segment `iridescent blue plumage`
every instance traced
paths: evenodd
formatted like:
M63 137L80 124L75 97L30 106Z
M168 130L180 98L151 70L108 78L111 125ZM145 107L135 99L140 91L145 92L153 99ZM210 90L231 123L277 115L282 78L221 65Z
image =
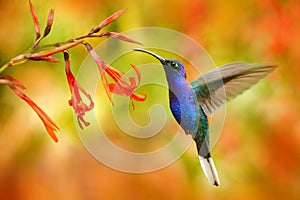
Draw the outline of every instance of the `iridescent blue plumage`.
M209 129L207 116L211 114L228 100L240 94L245 90L249 88L276 68L273 66L267 65L257 66L246 63L239 62L233 63L217 68L198 78L190 83L186 82L186 72L184 67L180 61L176 60L167 60L149 51L141 49L135 49L136 51L140 51L151 55L158 59L163 65L169 88L169 102L172 113L176 120L188 135L192 135L197 147L199 157L201 166L205 174L212 184L217 186L220 184L217 172L210 154L209 141Z

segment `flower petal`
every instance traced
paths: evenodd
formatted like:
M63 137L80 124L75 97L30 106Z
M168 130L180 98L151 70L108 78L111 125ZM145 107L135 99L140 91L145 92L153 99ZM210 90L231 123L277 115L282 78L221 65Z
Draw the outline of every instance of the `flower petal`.
M21 82L14 78L10 76L3 76L1 77L0 78L0 84L3 84L16 86L24 90L27 88L21 83Z
M48 115L39 107L27 96L15 87L11 87L16 94L30 105L31 107L36 113L42 121L48 133L55 142L58 142L58 140L55 134L55 131L60 129L58 127L55 123L54 123Z
M76 46L82 43L84 41L82 40L78 40L80 41L70 43L63 46L61 46L51 49L43 51L41 51L37 53L30 54L26 54L26 56L25 57L29 59L34 60L41 59L41 60L46 57L51 56L57 53L62 52L68 49Z
M69 55L67 51L64 51L64 58L66 65L66 67L65 67L68 83L70 90L71 94L71 98L69 101L69 105L73 107L74 110L77 117L78 123L81 129L83 129L81 122L83 122L85 126L89 126L89 122L86 122L83 117L84 117L85 113L93 109L94 108L94 104L91 97L81 86L77 81L71 71L70 66ZM85 102L84 103L81 97L81 93L82 94L90 101L88 106Z
M136 79L133 77L129 77L128 79L130 83L131 84L129 84L120 77L121 78L116 78L117 76L115 75L117 71L117 70L111 67L106 69L106 70L110 76L114 79L116 83L114 84L109 84L110 92L123 96L129 96L132 101L132 106L134 110L134 105L133 100L135 100L139 102L144 102L147 96L145 93L140 93L138 94L134 93L134 90L139 86L141 79L141 74L139 70L133 65L131 63L131 67L135 70L137 77L137 82Z
M139 70L137 69L135 65L131 64L130 64L133 69L135 70L138 80L138 81L137 85L139 85L141 80L141 74Z
M124 10L120 10L116 12L109 17L107 18L103 21L95 28L90 31L89 34L93 34L98 32L104 27L116 20L122 15L126 12L127 9L122 9Z
M6 77L1 77L0 80L7 80L8 81L4 84L10 85L8 86L22 99L32 108L42 121L48 133L52 139L56 142L58 142L58 140L55 134L55 131L59 130L58 126L54 123L50 117L26 95L17 88L25 89L25 86L19 81L10 76L4 76Z
M53 22L54 16L54 11L52 8L49 13L47 21L47 25L44 31L43 37L44 35L44 37L46 36L50 33Z
M104 88L111 102L112 102L112 99L109 87L108 82L105 76L105 73L104 73L107 67L109 67L106 63L101 60L95 51L89 43L85 43L86 48L89 52L92 57L96 63L98 67L102 81Z
M40 34L40 26L38 18L35 10L33 5L30 0L29 1L30 9L34 24L36 36L35 40L39 39L41 35Z
M31 58L31 60L39 61L54 62L59 62L59 59L56 58L51 56L45 56L47 57L43 57Z
M138 94L133 93L131 96L132 99L138 101L138 102L142 102L146 100L147 95L148 94L141 92Z
M141 102L145 100L147 95L143 93L139 95L134 93L134 90L139 86L141 79L141 74L139 70L133 65L130 66L135 70L137 76L137 80L133 77L131 77L127 78L127 83L123 78L125 74L122 72L110 66L101 60L95 51L90 44L86 43L84 43L84 44L97 65L101 75L103 85L110 100L112 102L111 92L112 93L117 94L123 96L127 96L134 100ZM109 84L105 76L104 72L105 72L113 79L115 83L113 83Z

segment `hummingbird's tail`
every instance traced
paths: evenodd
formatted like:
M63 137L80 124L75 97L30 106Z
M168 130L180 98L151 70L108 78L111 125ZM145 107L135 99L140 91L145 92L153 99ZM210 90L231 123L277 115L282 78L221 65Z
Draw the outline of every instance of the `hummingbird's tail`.
M199 138L195 138L196 143L197 145L199 158L200 164L202 168L204 173L207 178L213 185L218 186L220 185L220 182L217 171L210 153L209 143L208 138L209 140L208 136L206 136L202 143L202 145L197 139ZM201 144L201 146L200 148L197 144Z
M204 173L208 179L213 185L218 186L220 185L220 182L217 171L214 164L212 157L211 157L209 153L206 157L199 156L200 163Z

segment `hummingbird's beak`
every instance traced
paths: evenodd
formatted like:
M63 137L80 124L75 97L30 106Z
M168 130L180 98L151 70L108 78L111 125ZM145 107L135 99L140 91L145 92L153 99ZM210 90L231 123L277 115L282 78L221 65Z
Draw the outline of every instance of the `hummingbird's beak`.
M165 59L162 57L152 52L142 49L139 48L135 48L132 50L137 51L138 51L146 53L151 55L156 58L164 65L166 64L166 59Z

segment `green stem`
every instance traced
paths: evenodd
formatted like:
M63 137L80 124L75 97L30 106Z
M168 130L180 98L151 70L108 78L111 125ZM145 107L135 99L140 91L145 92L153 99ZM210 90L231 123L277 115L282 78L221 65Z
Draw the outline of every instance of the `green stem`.
M100 38L104 36L102 35L94 35L90 34L92 35L86 34L88 35L81 36L64 41L55 43L54 43L38 46L39 50L40 49L51 47L56 47L67 44L75 42L83 39L90 38L97 38L101 37Z
M28 61L27 57L26 59L25 56L27 54L22 54L12 59L7 63L3 65L0 69L0 74L2 73L8 68L12 66L13 66L17 65L22 64Z
M32 49L33 49L37 48L42 39L43 39L46 37L42 36L40 37L35 41L33 47L32 45Z
M1 67L0 70L0 74L4 71L10 66L9 63L7 63Z
M88 35L81 36L67 40L66 41L49 44L43 45L40 46L39 44L44 37L42 36L34 42L33 46L27 50L27 51L12 59L7 63L0 67L0 74L2 73L8 68L12 66L21 64L27 62L28 60L25 56L33 52L33 51L37 51L46 48L53 47L57 47L77 41L87 38L103 37L103 35L99 34L101 35L86 34Z

